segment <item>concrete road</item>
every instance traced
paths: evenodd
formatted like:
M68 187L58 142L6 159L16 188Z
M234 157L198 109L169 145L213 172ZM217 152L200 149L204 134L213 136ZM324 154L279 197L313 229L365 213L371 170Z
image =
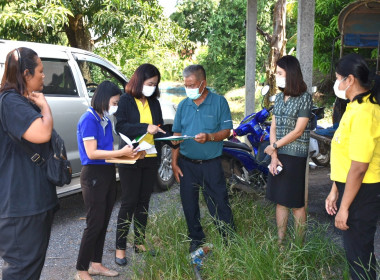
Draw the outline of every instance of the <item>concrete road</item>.
M61 208L57 213L54 220L48 251L43 271L40 280L69 280L74 279L76 271L75 267L82 234L85 227L85 219L86 213L81 193L72 196L60 199ZM107 233L103 256L103 264L107 267L115 270L120 273L120 277L112 277L113 280L123 280L132 278L132 273L130 266L122 267L117 266L114 262L115 250L115 236L118 211L120 207L120 190L119 188L117 201L113 210ZM179 187L177 185L170 190L164 193L156 193L152 195L150 206L150 211L157 211L164 208L169 203L179 203L178 207L180 207L179 196ZM129 262L136 261L142 256L134 253L130 246L127 250L127 258ZM108 279L112 279L108 277L95 276L94 279ZM0 270L4 261L0 260Z

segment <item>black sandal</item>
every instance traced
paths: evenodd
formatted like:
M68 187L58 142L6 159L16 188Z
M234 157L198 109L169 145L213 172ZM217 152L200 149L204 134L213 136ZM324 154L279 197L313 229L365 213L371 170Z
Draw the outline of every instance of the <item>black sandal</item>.
M153 250L146 250L146 249L144 250L137 246L142 246L140 245L135 245L134 248L135 253L139 254L142 253L147 253L154 257L155 256L157 255L156 251L152 249Z

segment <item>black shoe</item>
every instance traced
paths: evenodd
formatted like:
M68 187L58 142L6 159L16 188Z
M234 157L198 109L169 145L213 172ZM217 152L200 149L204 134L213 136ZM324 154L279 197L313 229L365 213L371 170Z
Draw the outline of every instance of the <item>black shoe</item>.
M203 243L203 242L198 241L194 241L194 240L190 242L189 254L190 253L191 253L195 251L204 244Z
M139 253L137 254L143 253L147 253L152 256L154 257L158 254L157 253L154 249L148 250L143 250L138 247L135 244L134 249L135 253Z
M126 257L122 258L119 258L115 256L115 263L120 266L126 266L127 264L127 259Z

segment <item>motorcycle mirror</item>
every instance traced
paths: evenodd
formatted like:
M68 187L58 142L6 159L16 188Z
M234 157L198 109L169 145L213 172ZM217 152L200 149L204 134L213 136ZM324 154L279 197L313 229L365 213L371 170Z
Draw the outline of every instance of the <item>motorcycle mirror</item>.
M272 102L274 102L277 94L275 95L273 95L269 97L269 101Z
M265 85L261 90L261 93L263 96L267 94L270 88L269 85Z

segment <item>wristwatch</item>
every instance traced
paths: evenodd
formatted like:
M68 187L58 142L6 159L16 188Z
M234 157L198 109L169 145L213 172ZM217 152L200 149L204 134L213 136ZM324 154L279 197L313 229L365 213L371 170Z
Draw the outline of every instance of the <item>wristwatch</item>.
M214 141L215 139L214 135L212 133L208 134L210 135L210 141Z
M278 148L276 142L275 142L272 144L273 148L277 150Z

